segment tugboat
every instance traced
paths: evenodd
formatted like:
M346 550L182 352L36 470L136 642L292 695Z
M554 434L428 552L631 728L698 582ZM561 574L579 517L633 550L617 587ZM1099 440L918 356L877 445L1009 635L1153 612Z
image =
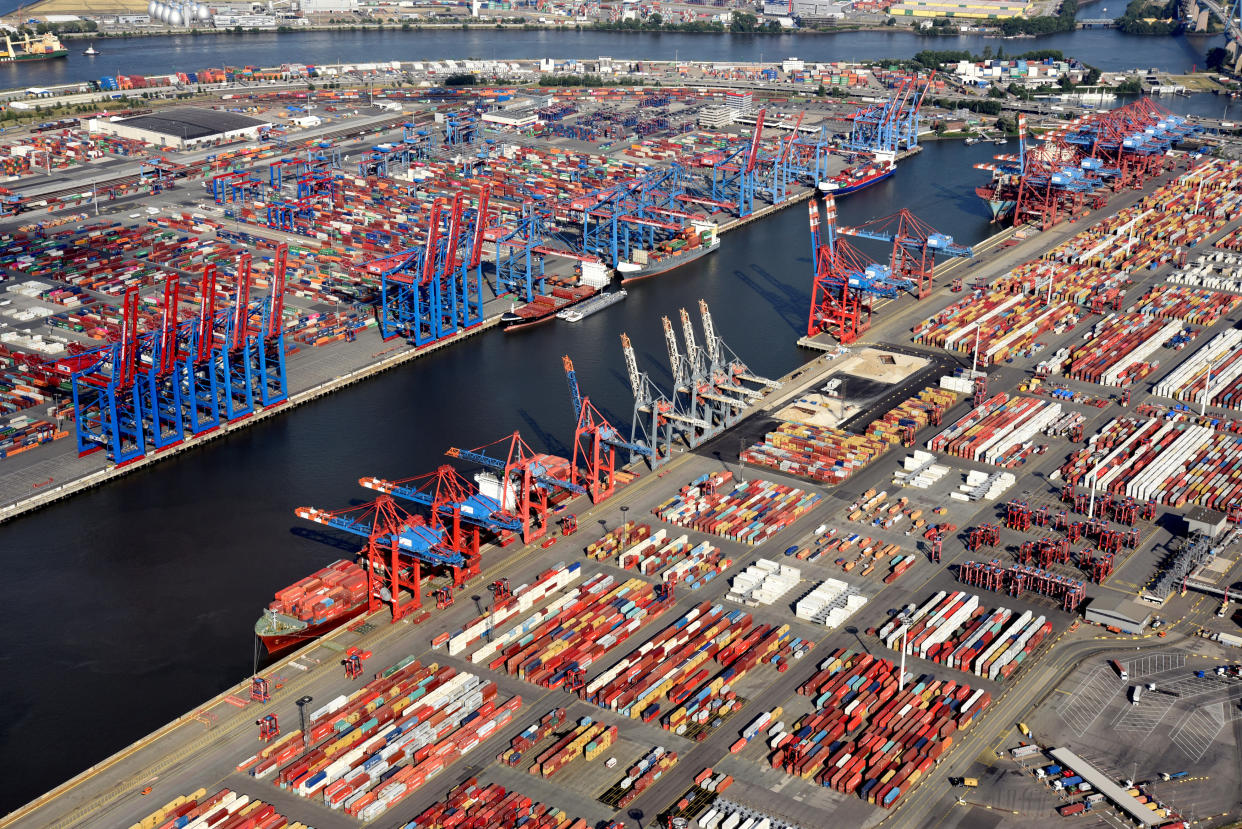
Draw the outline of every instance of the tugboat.
M101 54L98 50L97 51L92 43L86 50L82 53L87 56L95 56Z

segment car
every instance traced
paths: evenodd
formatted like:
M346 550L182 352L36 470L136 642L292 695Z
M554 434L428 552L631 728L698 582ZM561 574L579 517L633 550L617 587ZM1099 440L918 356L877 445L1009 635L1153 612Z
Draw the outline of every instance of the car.
M791 556L798 551L799 547L796 545L787 548L784 552L785 557Z

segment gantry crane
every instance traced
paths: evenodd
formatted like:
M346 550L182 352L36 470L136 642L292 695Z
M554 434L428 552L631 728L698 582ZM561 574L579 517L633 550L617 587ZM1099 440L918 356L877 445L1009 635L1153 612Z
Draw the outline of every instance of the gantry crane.
M571 480L585 486L593 502L597 503L611 496L615 487L615 455L617 449L629 450L632 459L635 455L651 458L654 453L650 447L626 441L581 392L572 360L566 355L563 360L576 422L573 456L571 460Z
M125 464L143 457L149 449L162 450L180 443L188 434L199 435L218 427L221 420L235 421L254 413L256 395L261 406L278 405L287 399L282 316L286 252L284 245L277 248L270 295L253 302L250 297L250 255L243 255L238 266L232 308L216 311L216 267L208 264L202 275L198 318L180 318L180 284L174 277L165 282L158 323L143 331L138 287L130 287L123 298L119 339L107 345L69 355L43 367L49 374L71 381L79 453L84 455L105 448L114 464Z
M481 261L483 239L488 228L488 188L477 193L477 206L468 210L465 195L459 191L450 198L437 198L431 206L427 226L427 235L422 245L372 260L364 266L367 273L380 278L379 324L381 336L386 340L401 336L416 346L427 345L480 323L483 319Z
M749 216L753 212L756 187L755 169L757 165L766 109L760 109L756 117L756 124L750 142L736 148L718 163L712 165L712 176L711 199L719 203L731 205L739 217Z
M639 371L632 344L627 334L623 333L621 339L623 353L634 398L634 409L632 422L631 443L651 447L653 454L649 457L654 467L671 457L672 441L674 432L682 434L689 430L707 428L708 424L679 410L672 400L659 389L646 373Z
M892 95L885 103L864 108L853 114L851 132L843 147L848 150L885 155L891 158L901 151L914 148L918 145L921 105L934 79L934 73L926 79L915 76L904 77Z
M893 281L888 267L867 262L859 252L843 240L837 239L835 202L830 193L825 198L825 207L827 234L821 244L819 211L814 199L808 201L814 272L811 305L807 333L808 338L827 332L843 344L853 343L870 326L871 296L895 297L899 289L913 284L907 280Z
M328 511L310 507L300 507L294 512L300 518L365 538L367 542L364 551L367 561L369 612L374 612L384 603L390 604L394 622L421 606L422 570L424 566L451 572L452 583L459 586L480 571L476 534L473 544L460 534L451 535L433 513L432 523L401 510L390 495L381 494L373 502L337 511ZM402 591L409 591L410 599L401 600Z
M936 255L951 257L973 257L973 247L955 244L952 237L938 232L918 218L907 209L903 208L891 216L869 221L857 227L839 227L836 232L842 235L873 239L892 243L889 271L899 280L909 280L916 288L916 294L920 299L928 296L933 289L934 265Z
M445 454L451 457L474 462L501 473L498 477L479 477L481 486L495 486L495 497L505 511L516 514L521 522L523 542L530 543L547 533L552 491L562 491L577 495L586 494L587 490L575 482L553 475L549 469L548 464L558 460L568 465L568 461L532 451L517 431L511 436L473 450L450 448ZM507 444L504 461L484 451L501 444Z
M361 486L417 503L438 514L442 520L459 520L487 530L497 535L522 530L521 520L505 511L498 500L482 494L451 465L443 464L432 473L407 479L392 481L374 477L365 477L358 480Z

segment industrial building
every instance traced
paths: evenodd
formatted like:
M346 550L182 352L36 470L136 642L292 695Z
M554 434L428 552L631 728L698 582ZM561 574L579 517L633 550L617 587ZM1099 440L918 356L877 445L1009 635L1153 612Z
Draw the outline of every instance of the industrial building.
M1118 594L1111 594L1092 597L1085 613L1086 622L1117 628L1126 633L1141 634L1151 620L1151 614L1144 606L1129 598Z
M1101 793L1115 806L1126 813L1130 818L1141 826L1154 826L1162 822L1154 813L1119 785L1110 777L1096 768L1067 748L1053 748L1050 753L1053 758L1067 768L1071 768L1088 783Z
M787 16L802 20L827 20L844 18L846 10L850 7L850 3L834 2L827 0L787 0L787 2L766 2L763 7L764 16L773 17Z
M890 14L897 17L904 16L923 17L927 18L950 17L978 19L1001 19L1009 17L1027 17L1031 8L1028 4L1009 0L972 0L964 5L943 0L905 0L892 6L889 10Z
M736 110L728 106L722 105L709 105L702 108L698 115L697 122L699 126L709 129L720 129L734 122L738 114Z
M272 123L252 116L195 107L162 110L157 114L143 115L116 120L101 118L90 119L89 127L91 132L138 140L148 144L185 149L241 140L255 140Z
M1225 513L1204 507L1195 506L1186 513L1187 535L1199 533L1209 538L1215 538L1227 528L1227 517Z

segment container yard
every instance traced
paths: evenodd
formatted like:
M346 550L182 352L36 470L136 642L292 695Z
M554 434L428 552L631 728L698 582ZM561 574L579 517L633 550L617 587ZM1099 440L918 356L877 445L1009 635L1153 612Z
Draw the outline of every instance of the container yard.
M1178 764L1199 769L1232 738L1210 706L1237 699L1236 676L1213 672L1231 653L1242 482L1238 453L1242 304L1234 287L1242 163L1167 151L1194 130L1146 102L1081 118L1044 139L1096 184L1033 206L1025 185L998 176L990 193L1031 225L970 247L917 222L837 227L838 184L895 146L895 163L917 151L918 111L932 78L885 72L886 98L812 106L748 92L744 117L707 129L700 120L744 95L712 88L376 88L377 108L357 90L248 90L210 110L267 119L246 142L141 141L86 119L0 152L4 169L99 170L101 197L20 178L6 183L0 347L1 493L20 513L39 457L65 464L54 484L141 467L391 365L483 337L519 344L526 328L631 312L662 273L728 247L732 229L808 199L813 256L797 316L808 314L806 362L773 381L757 375L725 341L706 304L661 318L669 364L647 374L648 344L621 337L628 423L587 395L570 356L562 361L574 418L456 444L434 473L359 479L364 495L340 509L287 505L323 557L299 577L262 587L254 673L159 730L7 817L10 826L516 826L625 829L675 817L722 829L810 829L830 813L844 826L922 828L955 814L1041 821L1137 804L1155 821L1215 826L1242 805L1224 785L1158 779ZM1147 154L1100 149L1091 135L1123 117L1151 132ZM286 109L314 103L327 123L299 126ZM616 280L635 282L625 305L599 300ZM844 237L893 248L875 263ZM1067 744L1081 763L1046 771ZM125 75L115 88L147 88Z

